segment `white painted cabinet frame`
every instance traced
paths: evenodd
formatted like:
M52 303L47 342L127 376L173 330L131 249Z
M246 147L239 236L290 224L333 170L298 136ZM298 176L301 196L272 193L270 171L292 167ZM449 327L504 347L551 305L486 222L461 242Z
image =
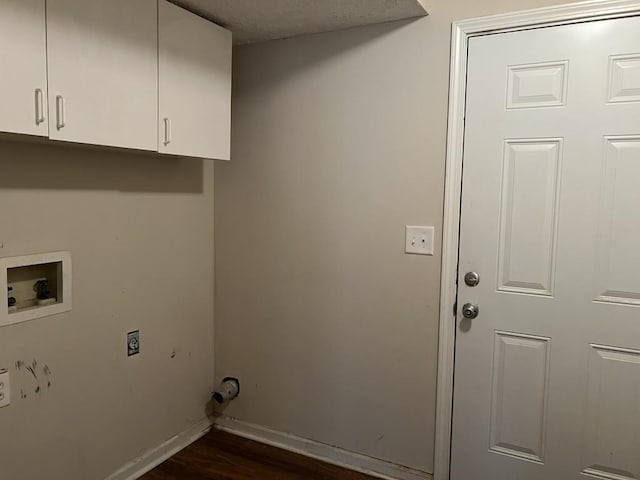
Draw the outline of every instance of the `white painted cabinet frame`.
M468 38L475 36L559 25L640 15L640 0L592 0L583 2L478 18L454 22L452 27L448 127L444 210L443 245L439 331L439 342L434 472L434 480L448 480L450 476L451 433L456 319L454 310L457 294L458 256L464 136L467 54Z

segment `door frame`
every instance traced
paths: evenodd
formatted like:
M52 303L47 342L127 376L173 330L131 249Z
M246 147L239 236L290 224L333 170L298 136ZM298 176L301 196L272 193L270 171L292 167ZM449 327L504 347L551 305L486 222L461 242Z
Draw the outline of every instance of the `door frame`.
M454 360L456 325L455 305L457 297L457 287L462 177L467 80L468 40L474 36L501 33L575 23L640 15L640 0L592 0L583 2L548 7L458 21L452 24L449 98L448 105L448 125L446 159L442 260L438 351L436 421L434 463L434 480L449 480L450 473L453 409Z

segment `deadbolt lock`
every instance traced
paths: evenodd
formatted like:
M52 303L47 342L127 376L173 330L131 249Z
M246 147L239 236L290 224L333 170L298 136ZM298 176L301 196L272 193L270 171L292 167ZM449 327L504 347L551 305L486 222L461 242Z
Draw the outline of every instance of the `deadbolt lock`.
M470 287L474 287L478 285L480 281L480 277L478 273L474 272L469 272L465 274L464 280L466 285Z

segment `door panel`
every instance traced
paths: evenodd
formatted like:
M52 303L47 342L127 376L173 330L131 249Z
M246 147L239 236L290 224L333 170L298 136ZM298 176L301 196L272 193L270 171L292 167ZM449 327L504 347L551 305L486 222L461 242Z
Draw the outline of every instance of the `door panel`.
M520 108L530 108L556 106L565 106L567 73L568 61L554 63L542 63L527 65L509 66L508 71L508 80L507 109Z
M459 310L457 323L451 479L456 480L576 480L594 477L619 480L640 478L640 303L640 191L637 186L640 175L640 18L624 18L470 38L460 239L459 278L471 270L480 274L481 282L473 288L460 281L458 306L470 302L479 305L479 317L465 320Z
M623 55L610 57L610 75L609 102L629 102L640 101L640 55L636 54L632 55Z
M151 0L47 0L47 37L49 82L50 138L65 141L156 151L157 147L157 82L157 0Z
M610 137L605 139L603 194L599 225L600 241L598 249L598 268L596 277L598 284L597 300L605 302L622 303L640 305L640 240L640 216L637 211L640 204L640 190L637 183L640 178L640 137Z
M613 480L634 479L640 470L640 395L640 351L591 344L589 363L589 385L587 395L587 426L584 439L584 473ZM620 397L636 401L620 402Z
M2 112L0 116L0 131L5 132L44 136L48 135L47 102L45 0L0 0L0 102L2 106Z
M502 291L549 295L553 294L554 269L557 214L557 198L559 186L559 171L562 146L562 139L531 139L529 140L507 140L505 144L504 161L502 177L502 196L500 208L500 229L498 290Z
M540 462L544 461L546 416L546 408L548 393L549 339L505 332L496 332L494 349L491 421L491 450L513 456ZM522 385L521 378L528 378L527 386Z

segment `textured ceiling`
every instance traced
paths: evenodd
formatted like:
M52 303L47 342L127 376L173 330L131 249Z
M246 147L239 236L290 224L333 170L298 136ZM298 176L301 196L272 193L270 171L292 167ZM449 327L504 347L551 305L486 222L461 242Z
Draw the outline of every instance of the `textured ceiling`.
M425 6L426 0L170 0L231 30L234 35L234 43L239 44L257 42L289 37L304 34L336 30L428 15Z

